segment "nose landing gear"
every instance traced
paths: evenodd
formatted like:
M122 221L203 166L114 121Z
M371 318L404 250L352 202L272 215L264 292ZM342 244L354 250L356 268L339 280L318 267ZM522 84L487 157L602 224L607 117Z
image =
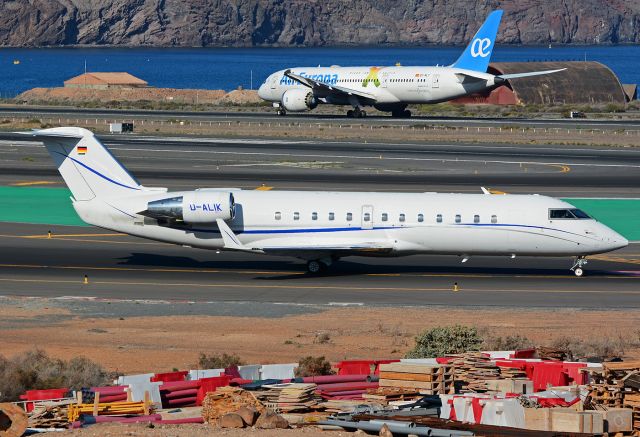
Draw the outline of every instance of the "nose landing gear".
M587 263L587 259L583 256L578 256L575 261L574 264L570 270L574 272L575 276L579 277L583 276L584 273L583 268Z

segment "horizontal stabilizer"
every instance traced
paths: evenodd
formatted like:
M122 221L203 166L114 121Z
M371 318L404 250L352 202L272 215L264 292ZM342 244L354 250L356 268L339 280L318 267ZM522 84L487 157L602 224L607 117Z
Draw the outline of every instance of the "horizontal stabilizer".
M509 74L499 75L495 77L506 80L521 78L537 76L542 75L552 74L564 71L566 68L551 70L520 73Z
M475 83L485 81L485 82L489 79L480 75L471 74L468 72L463 73L461 72L457 72L459 73L455 73L455 75L460 83Z

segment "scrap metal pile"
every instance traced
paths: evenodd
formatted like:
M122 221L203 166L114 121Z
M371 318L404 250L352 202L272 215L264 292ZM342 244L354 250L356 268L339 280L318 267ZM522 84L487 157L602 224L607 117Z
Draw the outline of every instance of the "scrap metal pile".
M104 422L175 424L200 423L221 428L281 428L307 426L378 433L387 429L394 435L468 436L475 435L511 436L572 436L593 435L640 436L640 362L592 363L560 361L561 356L545 351L545 356L553 359L540 359L534 350L503 352L474 352L431 359L342 361L333 365L338 374L299 378L295 378L296 363L262 365L122 376L109 387L93 387L73 392L66 389L30 390L22 396L23 402L0 405L0 418L7 417L11 425L4 435L19 437L29 428L36 430L85 427Z

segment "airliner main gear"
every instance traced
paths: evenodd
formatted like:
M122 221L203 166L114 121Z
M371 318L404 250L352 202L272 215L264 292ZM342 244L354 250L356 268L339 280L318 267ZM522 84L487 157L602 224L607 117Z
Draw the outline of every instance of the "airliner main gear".
M367 116L367 115L366 111L362 110L358 107L357 107L352 110L347 111L347 117L352 118L363 118Z
M307 266L308 273L313 274L317 274L325 272L328 268L328 265L321 261L317 260L312 260L308 261Z

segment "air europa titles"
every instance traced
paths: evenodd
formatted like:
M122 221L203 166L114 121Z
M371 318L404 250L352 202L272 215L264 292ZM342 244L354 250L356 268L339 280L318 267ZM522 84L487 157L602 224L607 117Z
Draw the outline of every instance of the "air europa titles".
M203 211L218 212L222 212L223 211L221 203L212 203L214 204L207 203L199 204L191 203L188 208L192 211L202 210Z
M338 74L307 74L305 71L300 73L295 73L303 77L322 82L326 84L336 85L338 81ZM283 75L280 81L280 85L296 85L300 83L298 82L284 75Z

